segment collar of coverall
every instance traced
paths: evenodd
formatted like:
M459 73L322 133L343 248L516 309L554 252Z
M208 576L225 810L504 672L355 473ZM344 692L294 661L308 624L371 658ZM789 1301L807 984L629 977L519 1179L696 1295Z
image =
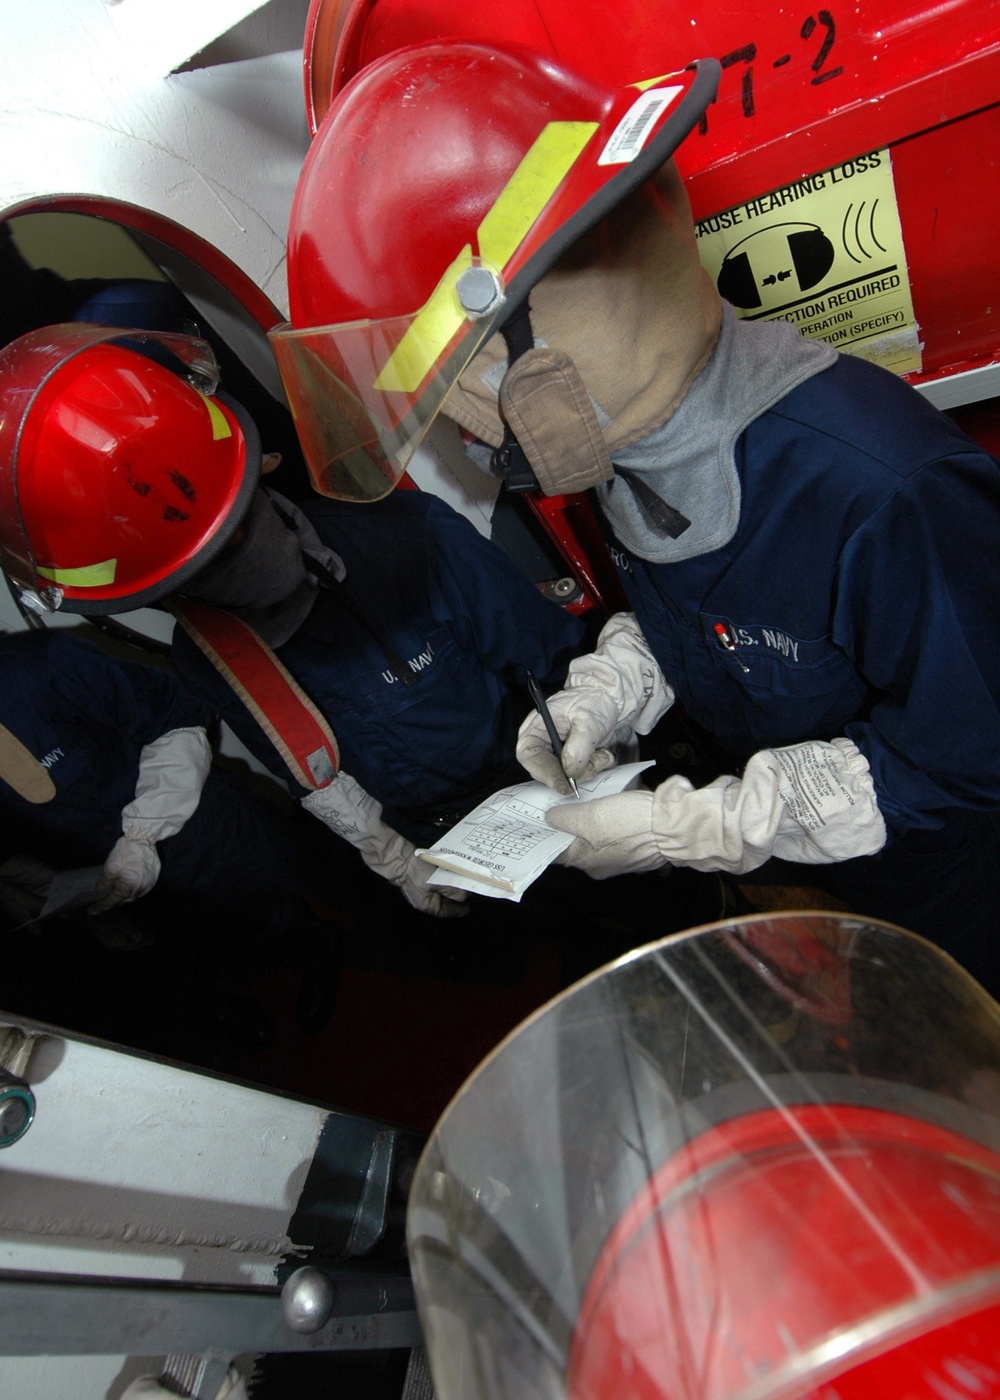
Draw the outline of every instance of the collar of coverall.
M740 519L741 489L735 458L735 444L745 429L801 383L832 366L839 354L827 342L805 339L796 327L785 321L746 323L737 319L731 307L726 304L722 330L712 356L673 415L642 440L617 453L613 482L596 487L602 510L620 543L637 557L657 563L674 563L719 549L734 536ZM656 528L649 511L650 498L666 503L690 523L676 534Z
M530 297L532 330L537 348L550 348L560 361L571 360L567 393L532 392L518 404L522 421L535 423L539 439L557 437L560 416L571 412L575 393L584 385L593 411L592 431L600 430L609 455L641 439L671 416L712 352L721 324L721 303L717 291L700 264L688 198L673 161L668 163L657 176L580 240L533 289ZM504 440L499 398L508 367L504 337L494 334L449 392L443 411L475 437L496 447ZM580 482L578 468L579 454L572 448L564 463L546 464L541 485L548 494L586 488L610 473ZM561 367L542 362L536 385L559 376ZM521 442L531 459L531 442Z

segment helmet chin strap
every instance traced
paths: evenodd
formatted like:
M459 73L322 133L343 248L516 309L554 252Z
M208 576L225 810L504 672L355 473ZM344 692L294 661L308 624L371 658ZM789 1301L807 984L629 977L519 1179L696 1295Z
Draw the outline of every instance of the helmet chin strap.
M692 521L660 496L644 481L640 473L626 469L615 463L615 479L624 481L628 485L647 524L655 534L676 539L691 527Z
M503 442L493 450L491 461L492 470L503 479L508 491L515 492L539 489L539 482L528 458L510 425L505 420ZM526 297L519 309L501 328L508 352L508 370L520 356L534 347L534 338L531 325L529 301Z

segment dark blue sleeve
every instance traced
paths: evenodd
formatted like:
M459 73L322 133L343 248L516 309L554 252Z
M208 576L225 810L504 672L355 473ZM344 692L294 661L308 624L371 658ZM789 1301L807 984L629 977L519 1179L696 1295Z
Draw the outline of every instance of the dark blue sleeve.
M865 720L846 725L846 733L868 758L882 811L892 832L940 825L934 814L954 805L981 809L1000 808L1000 625L996 594L1000 577L1000 467L987 453L959 451L918 471L852 536L842 554L835 633L878 695Z
M560 686L570 660L584 648L585 628L583 622L543 595L498 546L481 536L466 518L441 502L433 502L428 512L428 526L434 549L434 582L461 641L475 651L485 666L511 684L523 685L529 670L546 690Z
M206 726L212 718L207 706L183 687L175 675L161 667L120 659L62 629L53 629L47 634L46 649L51 700L65 713L72 711L90 727L101 726L113 731L124 744L139 749L173 729Z

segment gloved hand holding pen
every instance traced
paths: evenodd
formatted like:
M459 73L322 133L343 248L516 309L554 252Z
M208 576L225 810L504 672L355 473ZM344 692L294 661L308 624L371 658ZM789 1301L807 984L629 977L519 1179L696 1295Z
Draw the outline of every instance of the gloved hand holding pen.
M670 777L653 792L642 788L580 804L559 805L547 814L547 824L578 838L559 860L599 879L653 870L667 863L740 874L754 870L773 855L808 864L830 863L878 851L885 843L886 831L866 759L849 739L843 737L760 751L749 760L741 778L725 774L699 790L681 776ZM539 716L531 715L520 728L517 759L534 777L567 794L569 777L586 780L615 762L608 747L618 726L627 724L647 734L674 701L674 693L662 674L632 614L617 614L605 625L594 652L571 662L565 688L548 701L553 720L564 740L561 763L554 754Z
M516 752L518 760L533 777L567 796L571 791L570 781L586 781L616 764L615 748L636 733L647 734L675 700L673 690L666 682L632 614L621 613L611 618L602 631L595 651L571 661L565 688L548 699L549 714L563 742L561 755L556 754L543 718L538 712L528 716L520 728Z
M558 760L561 771L567 778L570 790L576 798L580 797L579 787L575 778L567 775L563 758L563 741L540 687L532 674L527 672L527 685L533 704L544 725L554 757Z

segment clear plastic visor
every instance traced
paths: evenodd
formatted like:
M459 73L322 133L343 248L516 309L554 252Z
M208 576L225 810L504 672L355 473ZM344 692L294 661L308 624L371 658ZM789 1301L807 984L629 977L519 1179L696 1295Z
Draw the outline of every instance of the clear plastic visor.
M501 275L480 260L466 254L450 267L429 302L417 312L406 316L302 329L285 324L269 335L312 482L318 493L338 499L360 502L380 500L395 487L453 385L493 330L504 303ZM458 283L472 269L486 273L496 297L480 314L469 313L459 298Z
M626 1394L666 1400L756 1400L802 1394L845 1363L950 1316L1000 1301L1000 1007L939 949L901 930L848 915L790 914L735 920L643 948L567 991L508 1037L459 1092L431 1136L411 1188L406 1232L422 1324L438 1400L609 1400Z

